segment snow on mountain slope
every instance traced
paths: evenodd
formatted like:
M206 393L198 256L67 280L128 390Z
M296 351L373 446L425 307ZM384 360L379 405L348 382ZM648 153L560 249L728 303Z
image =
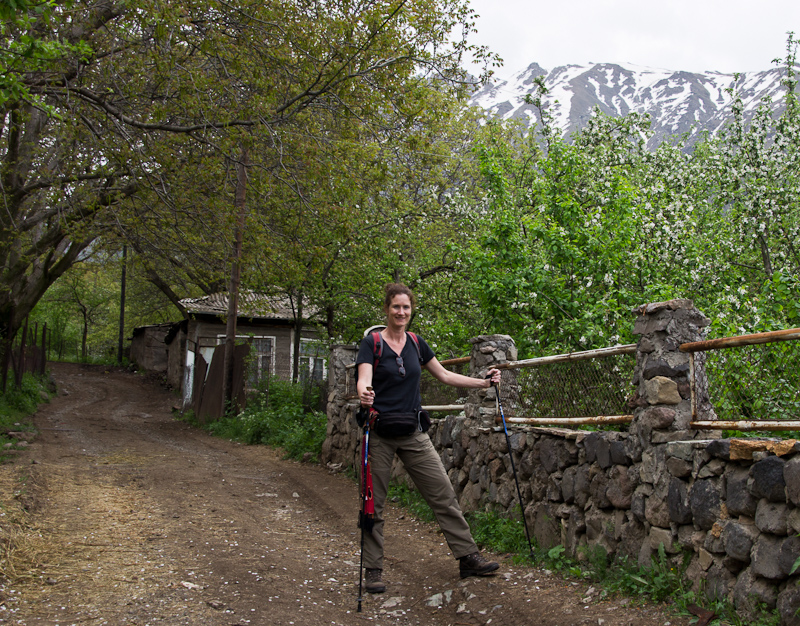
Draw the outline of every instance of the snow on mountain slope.
M528 67L507 79L494 79L474 93L471 103L502 119L520 119L527 127L537 121L539 114L534 106L525 103L525 97L537 90L533 79L543 75L548 92L542 101L558 126L566 135L582 127L590 117L595 107L612 116L622 116L631 112L646 113L651 116L654 134L649 143L652 148L668 137L688 133L691 142L703 131L716 132L730 119L733 88L740 94L747 112L751 114L765 97L769 97L775 106L779 106L783 96L781 81L783 70L776 69L740 74L737 81L734 75L715 72L695 73L617 64L569 65L546 70L534 62Z

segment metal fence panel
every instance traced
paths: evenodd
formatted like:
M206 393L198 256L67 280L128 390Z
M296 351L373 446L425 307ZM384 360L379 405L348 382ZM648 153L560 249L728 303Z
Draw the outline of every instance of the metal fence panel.
M627 414L629 410L626 404L633 391L632 378L636 357L631 354L617 354L609 356L580 360L545 363L532 367L503 370L500 391L505 414L510 417L553 418L609 416Z

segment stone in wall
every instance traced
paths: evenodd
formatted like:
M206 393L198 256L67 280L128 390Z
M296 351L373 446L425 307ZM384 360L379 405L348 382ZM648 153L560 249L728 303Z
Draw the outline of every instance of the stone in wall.
M643 544L647 539L647 532L644 524L634 516L631 511L624 512L625 520L620 535L620 541L617 548L617 552L621 555L631 558L635 558L639 553Z
M750 473L753 480L751 490L752 494L757 498L766 498L773 502L786 502L786 483L784 477L784 469L785 461L781 458L777 456L768 456L768 457L753 464Z
M638 483L638 472L623 465L616 465L611 467L608 474L609 478L608 486L606 492L606 497L614 508L628 510L631 506L633 493Z
M753 572L751 567L740 572L731 594L733 602L739 613L754 619L760 612L760 605L764 605L771 610L777 606L777 588L766 579L760 577Z
M547 473L550 474L577 463L578 457L577 447L572 441L559 440L553 437L548 437L540 440L534 447L538 447L539 460Z
M577 556L578 548L587 544L585 518L582 509L576 506L564 505L567 516L563 535L565 551L571 556Z
M764 578L781 580L786 577L780 566L780 555L783 542L781 538L762 532L756 540L752 549L751 554L752 559L751 568L753 573Z
M705 592L708 597L713 600L727 600L731 591L734 587L736 583L736 577L731 573L721 564L715 562L708 570L705 577Z
M688 461L673 456L669 456L666 461L666 465L667 469L672 476L678 478L688 478L692 473L693 465Z
M800 626L800 586L796 582L790 584L778 595L777 602L777 608L781 621L781 626Z
M646 380L644 384L644 397L650 405L676 405L680 403L682 399L679 392L677 383L673 380L664 376L657 376L649 380Z
M713 479L696 480L689 492L689 502L694 522L696 526L702 529L707 530L711 529L720 516L721 508L721 500L719 488L717 482Z
M785 536L788 531L788 521L789 509L787 505L782 503L772 502L763 497L758 503L755 518L755 524L761 532L771 533L775 535Z
M561 485L562 496L565 503L570 504L574 503L575 499L575 485L577 470L577 466L572 466L565 469L562 476Z
M745 563L750 563L751 559L751 551L756 539L760 533L759 529L750 521L745 521L741 520L729 520L724 526L722 537L726 554L732 558Z
M575 504L584 509L590 497L591 476L590 478L590 468L589 464L583 464L577 467L575 475L574 491L575 495Z
M539 546L545 549L549 549L561 544L561 526L560 519L557 514L557 504L547 501L542 502L532 503L526 510L526 519L534 521L529 526Z
M800 506L800 455L786 462L783 467L784 475L784 480L786 487L787 495L791 503L796 506Z
M792 536L783 540L782 542L779 560L779 565L782 573L787 577L793 574L794 565L800 557L800 538L796 536Z
M624 521L624 513L621 511L605 510L592 506L585 513L587 539L589 544L603 547L607 554L613 554L616 552Z
M669 490L667 498L667 502L670 520L675 523L683 525L690 524L693 518L689 500L689 493L688 484L682 480L673 477L669 485Z
M743 515L750 517L755 517L758 500L749 492L748 483L750 478L748 469L736 465L729 466L725 473L726 483L726 506L730 515L735 516Z
M604 471L595 465L590 468L591 481L589 488L589 495L595 507L602 509L612 508L612 505L607 496L607 491L609 482L608 477Z

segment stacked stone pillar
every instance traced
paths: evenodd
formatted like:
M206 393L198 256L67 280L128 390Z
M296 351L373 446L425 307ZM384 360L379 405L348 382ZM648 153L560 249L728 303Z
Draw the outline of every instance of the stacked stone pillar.
M355 362L358 346L350 344L333 346L330 355L328 375L327 434L322 448L320 461L324 464L331 465L347 466L353 463L354 455L358 440L358 429L352 417L354 408L357 404L357 400L348 397L356 395L353 369L345 367Z
M697 310L691 300L677 299L669 301L644 305L635 311L637 317L633 333L640 336L637 346L636 363L633 382L637 389L633 399L635 419L629 430L637 436L642 447L682 439L696 438L696 434L688 429L692 418L691 384L689 379L691 354L680 350L681 344L704 339L703 329L711 322Z
M517 349L514 341L510 336L497 334L479 336L471 339L472 346L469 373L470 377L484 378L489 370L497 366L517 359ZM492 387L487 389L476 389L470 390L465 408L465 415L470 424L485 426L494 426L497 413L496 390ZM510 384L510 371L504 371L502 385Z
M680 459L667 455L667 444L671 442L698 439L701 433L689 429L693 417L690 375L690 353L680 351L681 344L704 339L703 329L711 322L695 308L691 300L680 299L644 305L635 311L637 315L634 331L639 337L633 381L636 388L632 402L635 408L628 444L634 458L641 458L639 469L640 483L634 494L632 509L644 523L649 537L640 550L639 562L647 567L654 552L662 545L670 553L678 550L678 546L688 540L679 533L693 534L687 483L674 480L672 472L684 473L687 468L677 468Z

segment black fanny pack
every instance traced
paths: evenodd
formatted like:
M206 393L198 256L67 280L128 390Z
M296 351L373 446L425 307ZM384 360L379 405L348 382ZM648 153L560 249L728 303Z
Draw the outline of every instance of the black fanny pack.
M431 423L429 415L426 411L421 410L416 412L402 413L384 413L378 414L371 426L379 436L389 438L409 436L417 432L426 432L430 427Z

